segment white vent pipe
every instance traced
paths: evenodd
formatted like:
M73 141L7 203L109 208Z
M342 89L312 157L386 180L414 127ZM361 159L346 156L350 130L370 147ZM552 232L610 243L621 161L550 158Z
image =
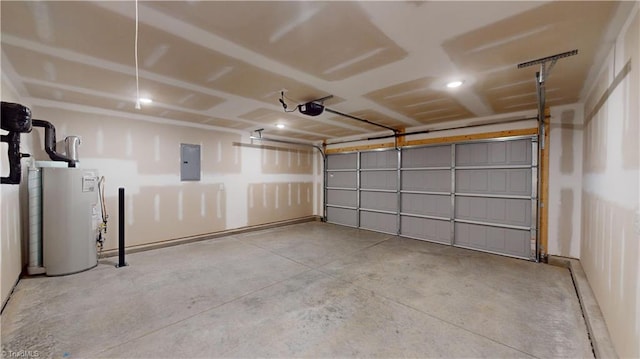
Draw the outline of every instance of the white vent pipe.
M78 154L78 147L81 143L80 137L76 136L67 136L65 139L66 153L67 157L75 161L79 161Z

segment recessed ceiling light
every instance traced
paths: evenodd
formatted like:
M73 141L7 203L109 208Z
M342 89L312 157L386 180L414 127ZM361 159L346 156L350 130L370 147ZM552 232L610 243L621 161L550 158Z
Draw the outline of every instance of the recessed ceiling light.
M276 127L280 129L286 128L285 127L285 125L283 124L277 124Z
M145 104L151 104L153 102L152 99L148 98L140 98L139 101L140 103Z
M447 86L449 88L456 88L462 85L463 83L463 81L456 80L458 81L454 81L447 83L446 87Z

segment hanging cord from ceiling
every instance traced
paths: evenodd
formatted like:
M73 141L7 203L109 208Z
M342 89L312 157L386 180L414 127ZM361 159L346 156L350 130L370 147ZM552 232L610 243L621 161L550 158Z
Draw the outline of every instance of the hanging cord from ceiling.
M139 85L139 77L138 54L138 35L139 27L138 4L138 0L135 0L135 35L134 48L135 66L136 88L136 101L135 108L139 111L141 108L140 98Z
M298 108L296 105L293 110L288 110L288 106L284 100L285 98L290 100L292 99L290 99L284 95L284 91L281 91L281 96L279 100L279 101L282 105L284 110L284 112L290 113L291 112L295 112Z

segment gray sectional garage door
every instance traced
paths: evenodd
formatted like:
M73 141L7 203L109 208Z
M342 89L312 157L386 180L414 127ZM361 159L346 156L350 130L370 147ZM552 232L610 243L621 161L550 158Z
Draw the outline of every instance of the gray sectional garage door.
M350 153L348 154L343 154L327 156L326 173L326 207L327 221L348 226L359 227L358 211L359 203L358 182L359 153Z
M523 138L408 148L400 150L371 151L327 156L327 218L329 222L435 242L522 258L536 260L536 196L537 174L536 158L537 144L534 138Z

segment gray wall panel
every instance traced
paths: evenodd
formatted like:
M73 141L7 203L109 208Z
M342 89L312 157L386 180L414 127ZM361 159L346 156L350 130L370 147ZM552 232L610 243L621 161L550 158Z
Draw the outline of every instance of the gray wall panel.
M397 193L372 192L362 191L361 194L361 208L382 210L389 211L397 211Z
M350 153L348 154L336 154L327 156L327 169L331 170L334 169L356 169L357 165L357 153Z
M451 200L449 195L438 195L414 194L402 193L402 208L401 212L406 213L444 217L450 218L451 214Z
M456 170L456 192L463 193L492 194L507 195L531 195L531 169L494 169L490 170Z
M329 172L327 176L327 186L330 187L356 188L357 182L357 174L354 170L354 172Z
M373 171L369 172L361 172L361 188L366 189L379 189L396 190L397 184L397 171Z
M361 168L366 169L389 168L397 168L397 163L398 155L396 150L392 150L390 151L379 151L365 152L361 153Z
M454 244L456 245L512 255L519 257L528 258L530 249L530 231L509 229L462 223L456 223L455 226L456 239Z
M456 145L456 166L479 166L502 165L530 165L532 156L531 149L531 139L524 139L522 140L487 142L464 144Z
M439 170L419 171L402 171L402 190L426 191L447 192L451 191L451 170Z
M451 162L451 145L446 145L442 146L403 149L402 168L435 167L450 166Z
M385 214L372 212L360 211L360 228L389 233L397 234L397 222L396 215Z
M357 210L352 210L340 208L328 207L327 210L327 221L331 223L340 224L350 226L357 226Z
M477 197L456 197L456 218L502 224L525 226L529 227L531 224L531 201L519 199L487 198Z
M449 244L450 242L450 222L448 221L428 219L418 218L415 217L401 216L401 235Z
M331 205L337 205L353 207L357 207L357 191L333 190L327 190L327 203Z

